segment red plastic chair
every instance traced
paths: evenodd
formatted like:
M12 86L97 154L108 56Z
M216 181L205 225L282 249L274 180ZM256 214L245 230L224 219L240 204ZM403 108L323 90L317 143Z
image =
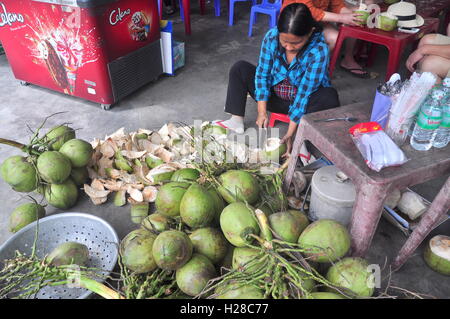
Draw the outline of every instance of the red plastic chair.
M286 122L284 123L289 123L290 121L290 119L288 115L287 114L277 113L271 113L269 123L269 127L274 127L274 123L277 121Z

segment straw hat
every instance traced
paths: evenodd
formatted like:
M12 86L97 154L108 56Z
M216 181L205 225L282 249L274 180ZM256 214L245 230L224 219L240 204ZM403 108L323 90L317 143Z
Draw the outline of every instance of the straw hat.
M405 27L409 28L418 27L422 26L424 24L424 20L421 16L416 14L416 8L415 4L403 1L401 2L390 5L387 11L388 12L398 17L398 27Z

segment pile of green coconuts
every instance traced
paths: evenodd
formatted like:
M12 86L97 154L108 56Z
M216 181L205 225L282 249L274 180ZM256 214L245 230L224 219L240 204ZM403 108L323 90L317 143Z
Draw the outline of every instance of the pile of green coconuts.
M170 181L162 186L155 201L156 211L142 221L140 228L132 231L121 241L119 252L121 263L130 273L148 278L162 271L172 275L171 289L163 289L158 298L169 298L174 291L180 292L182 298L252 299L275 298L328 298L371 297L374 291L367 262L361 258L344 258L350 248L350 236L346 228L337 222L330 220L319 220L311 224L304 212L286 209L287 205L281 202L274 196L270 206L260 201L264 190L255 175L248 171L236 169L225 171L217 177L217 183L204 182L198 169L186 168L174 172ZM324 277L314 270L298 275L302 278L292 290L286 286L294 282L282 278L288 276L289 265L299 263L284 251L299 250L310 265L329 265ZM275 278L274 269L281 274L271 283L271 278ZM282 192L273 188L271 192ZM293 290L302 292L294 295ZM272 259L266 256L277 256ZM272 262L262 262L266 259Z
M52 128L42 137L38 137L37 132L33 137L29 145L25 145L9 140L0 139L0 143L16 147L22 150L26 154L12 156L6 159L0 166L0 176L14 191L22 193L30 193L35 192L41 194L49 205L61 209L69 209L76 204L79 194L78 188L86 182L89 177L86 166L91 159L93 151L91 144L81 139L77 139L75 130L66 125L59 125ZM10 223L9 228L11 232L16 232L28 224L45 216L45 206L35 200L21 205L14 210L10 216Z

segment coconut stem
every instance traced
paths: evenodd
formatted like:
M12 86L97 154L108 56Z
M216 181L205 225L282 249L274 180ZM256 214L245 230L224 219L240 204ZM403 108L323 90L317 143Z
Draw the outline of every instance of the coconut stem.
M10 140L6 139L0 138L0 144L3 144L18 148L23 151L25 152L27 147L26 146L26 145Z
M80 280L80 287L83 288L87 289L101 296L106 299L124 299L124 297L117 292L110 288L92 279L86 278L87 277L82 277L78 280Z
M268 219L264 212L259 209L255 209L255 214L258 220L260 226L261 232L265 240L269 242L273 239L272 233L269 227Z

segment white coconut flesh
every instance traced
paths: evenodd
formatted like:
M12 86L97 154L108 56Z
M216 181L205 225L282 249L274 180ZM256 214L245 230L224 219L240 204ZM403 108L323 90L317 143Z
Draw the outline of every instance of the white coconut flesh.
M450 262L450 237L441 235L439 235L432 238L429 243L431 251L433 254L446 260Z
M268 138L265 145L265 151L267 152L271 152L275 151L280 148L281 144L280 141L282 141L278 138Z

